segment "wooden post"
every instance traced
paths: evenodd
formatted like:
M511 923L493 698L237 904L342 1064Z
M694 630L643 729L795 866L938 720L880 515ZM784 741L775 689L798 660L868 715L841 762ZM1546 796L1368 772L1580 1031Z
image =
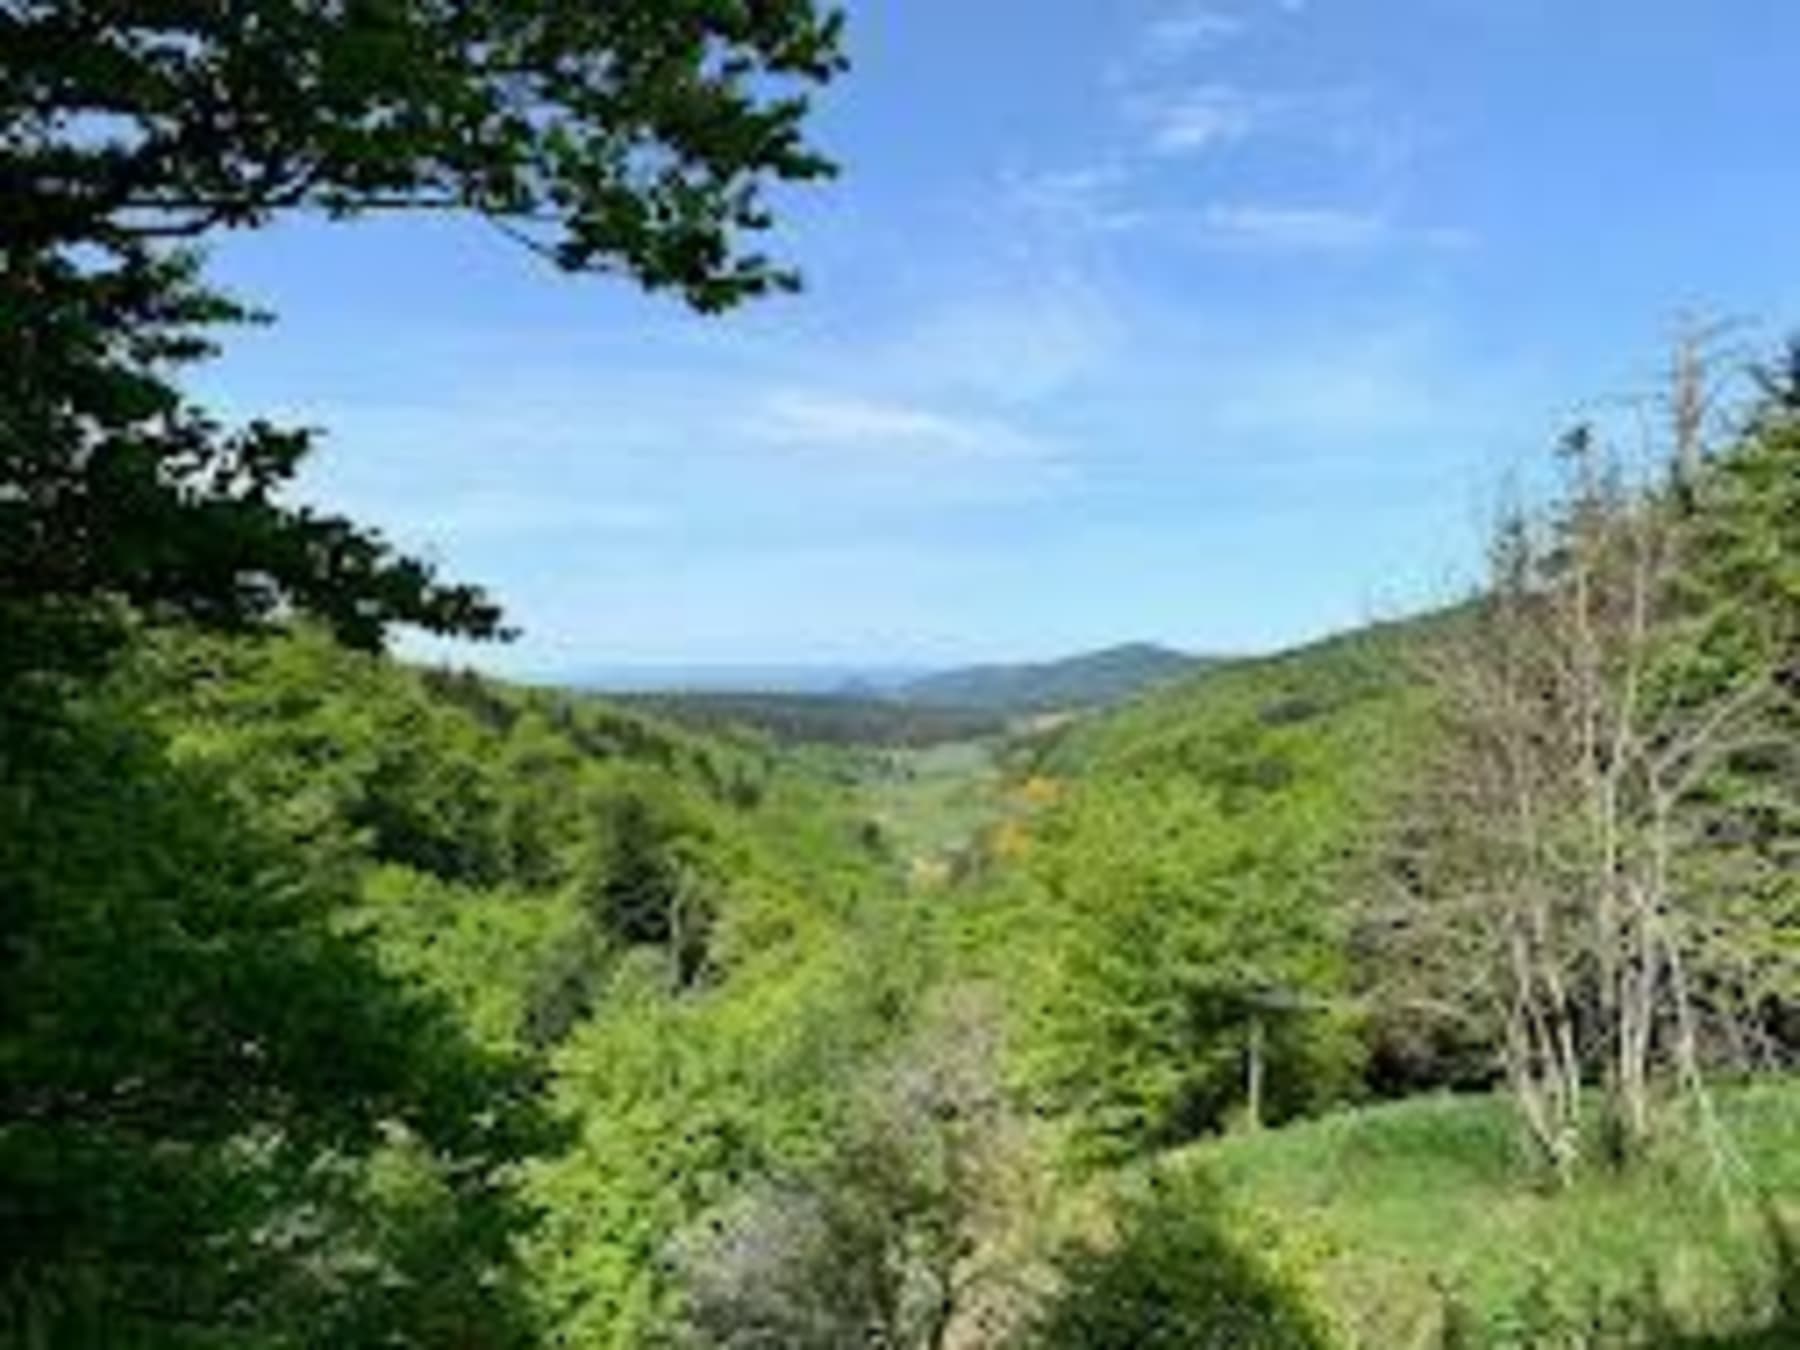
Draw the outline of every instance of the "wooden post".
M1262 1108L1264 1065L1264 1025L1261 1010L1253 1011L1248 1032L1246 1062L1247 1123L1251 1130L1260 1130L1262 1123Z

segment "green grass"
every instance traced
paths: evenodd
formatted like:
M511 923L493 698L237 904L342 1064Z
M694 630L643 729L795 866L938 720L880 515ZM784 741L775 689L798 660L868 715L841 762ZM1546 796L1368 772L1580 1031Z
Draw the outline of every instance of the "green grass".
M1800 1221L1800 1082L1789 1079L1720 1092L1720 1113L1738 1160L1726 1187L1690 1133L1628 1172L1612 1172L1598 1164L1568 1190L1546 1187L1521 1148L1506 1102L1490 1098L1431 1098L1349 1112L1282 1130L1236 1137L1186 1151L1178 1164L1205 1166L1235 1202L1272 1227L1353 1345L1385 1349L1436 1344L1448 1295L1487 1330L1484 1345L1580 1345L1583 1340L1532 1339L1526 1327L1582 1318L1595 1306L1623 1301L1661 1308L1684 1334L1667 1331L1649 1343L1742 1348L1798 1343L1793 1337L1761 1329L1774 1305L1777 1274L1764 1195L1787 1222Z
M868 812L879 824L898 854L907 859L941 859L968 845L984 827L999 817L1001 776L992 742L983 739L948 743L923 749L888 751L881 756L887 771L870 774L861 791Z

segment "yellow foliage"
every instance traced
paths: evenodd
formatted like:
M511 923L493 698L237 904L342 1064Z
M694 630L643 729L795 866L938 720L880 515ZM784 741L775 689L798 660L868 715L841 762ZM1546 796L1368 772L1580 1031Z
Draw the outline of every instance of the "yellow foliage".
M1024 824L1017 820L1006 820L995 826L991 832L988 842L988 850L994 858L1007 861L1016 861L1028 852L1030 845L1030 833Z
M940 889L947 885L951 878L951 868L949 862L940 857L921 856L912 858L910 866L910 885L916 889Z

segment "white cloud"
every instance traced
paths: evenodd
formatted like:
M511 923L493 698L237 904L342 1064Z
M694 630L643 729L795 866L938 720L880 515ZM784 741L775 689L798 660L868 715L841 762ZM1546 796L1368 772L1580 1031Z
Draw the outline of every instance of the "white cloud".
M1165 212L1150 219L1150 224L1173 238L1209 246L1297 252L1346 253L1401 247L1449 250L1471 247L1475 241L1470 233L1452 228L1407 226L1379 211L1331 206L1299 206L1245 201L1216 203L1197 210Z
M1126 111L1145 127L1147 147L1154 154L1169 156L1191 155L1242 142L1262 127L1269 109L1267 100L1230 84L1209 84L1168 94L1134 96Z
M1330 184L1329 195L1384 202L1404 198L1413 167L1433 136L1408 112L1365 84L1353 83L1276 89L1223 74L1197 80L1180 66L1186 57L1218 47L1271 20L1271 9L1295 16L1310 7L1304 0L1191 0L1167 8L1138 30L1135 47L1108 74L1117 120L1112 147L1085 165L1011 177L1003 183L1003 206L1073 250L1127 234L1212 245L1339 253L1394 246L1465 247L1472 241L1461 231L1397 223L1380 211L1330 205L1194 202L1187 160L1227 158L1220 171L1257 166L1252 153L1268 148L1282 155L1289 176L1309 168Z
M1003 176L1000 189L1003 207L1043 226L1080 235L1094 235L1124 232L1142 223L1141 212L1125 200L1133 177L1123 162L1115 159L1082 167L1027 174L1014 173Z
M1470 231L1454 227L1423 226L1397 221L1384 210L1351 206L1228 200L1196 205L1184 203L1166 189L1153 198L1156 184L1149 174L1076 172L1013 184L1008 194L1011 206L1038 222L1076 237L1094 239L1127 234L1178 243L1297 252L1338 253L1405 247L1450 251L1473 247L1478 240ZM1034 309L1021 301L1013 306L1013 338L1005 341L985 339L981 349L1002 373L1014 369L1003 353L1014 352L1027 371L1083 333L1075 311ZM972 361L976 346L967 345Z
M1145 58L1154 62L1174 62L1201 51L1212 49L1243 34L1250 27L1243 17L1212 8L1195 6L1171 13L1152 21L1143 33L1142 48Z
M1138 131L1138 152L1154 158L1178 158L1207 153L1251 140L1278 140L1330 154L1344 163L1390 179L1408 169L1432 138L1403 112L1388 105L1371 90L1355 85L1306 89L1257 89L1219 80L1183 86L1141 80L1127 86L1119 106L1120 115Z
M769 444L815 449L892 452L943 457L1002 458L1039 458L1048 449L1032 435L995 419L952 415L917 406L841 394L786 390L766 395L750 413L745 424L754 438Z
M1290 207L1243 203L1214 205L1201 212L1197 222L1204 237L1220 243L1284 249L1333 251L1365 248L1388 241L1394 232L1384 216L1368 212L1325 207Z

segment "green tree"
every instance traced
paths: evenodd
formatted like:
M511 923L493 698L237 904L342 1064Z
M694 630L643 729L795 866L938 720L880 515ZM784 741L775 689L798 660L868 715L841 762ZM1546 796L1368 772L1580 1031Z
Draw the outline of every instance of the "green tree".
M481 637L502 634L498 607L349 520L283 502L313 434L260 422L229 428L181 392L181 375L213 353L218 332L259 317L206 286L196 247L223 230L262 227L283 212L464 211L485 219L566 271L616 271L710 313L794 283L794 274L749 246L770 224L767 189L830 172L802 135L808 92L840 70L840 18L806 0L745 4L687 0L597 6L584 0L252 0L207 6L155 0L8 0L0 8L0 586L0 1193L5 1196L1 1334L59 1342L497 1344L521 1329L503 1304L513 1221L500 1171L524 1149L513 1064L472 1049L459 1026L342 932L366 865L386 861L398 910L509 868L508 834L478 733L374 678L333 699L303 677L344 668L226 670L225 728L156 730L170 715L95 677L137 631L128 611L233 631L309 613L350 644L375 647L396 622ZM420 960L399 965L457 990L463 962ZM573 841L549 837L534 860L565 853ZM408 929L376 923L377 948Z
M1687 517L1686 566L1678 579L1658 674L1660 700L1709 710L1732 698L1722 750L1690 786L1679 806L1681 852L1674 863L1681 891L1700 897L1716 921L1699 926L1700 1002L1737 1033L1736 1054L1741 1063L1760 1064L1783 1057L1792 1043L1794 1010L1800 995L1800 741L1800 340L1794 341L1778 363L1761 372L1759 395L1742 434L1705 465L1694 486Z
M203 285L196 256L178 246L303 209L344 217L380 210L461 210L479 214L566 270L616 270L710 312L794 283L794 275L745 244L772 222L763 200L770 183L820 178L831 165L804 142L805 91L839 71L840 18L804 0L748 5L680 0L597 6L581 0L498 0L472 5L403 0L327 5L307 0L251 0L222 6L17 0L0 8L0 330L10 335L0 352L0 596L12 665L68 653L67 612L105 595L231 627L299 608L319 615L343 638L372 645L394 621L488 637L500 631L498 610L476 590L440 584L430 569L345 519L279 503L312 437L259 422L230 430L179 394L176 375L211 352L211 331L253 316Z
M1053 828L1037 866L1056 927L1033 999L1034 1029L1025 1048L1035 1079L1057 1108L1072 1114L1091 1148L1105 1155L1169 1146L1218 1128L1236 1116L1290 1115L1339 1091L1355 1056L1329 1001L1344 991L1342 912L1331 905L1330 824L1281 796L1237 812L1222 809L1217 793L1176 781L1157 783L1094 784Z
M751 4L645 0L625 8L567 0L492 0L474 5L402 0L326 5L309 0L247 0L209 8L145 0L15 0L0 11L0 122L9 131L0 163L0 237L10 263L85 244L130 257L149 244L265 224L281 211L311 207L340 217L375 210L464 209L485 215L569 269L620 269L650 287L674 287L700 308L718 308L794 281L792 274L742 247L742 238L771 224L761 199L769 181L819 178L831 166L803 141L804 89L839 71L841 19L804 0Z
M666 789L657 793L647 783L630 785L607 805L603 831L610 850L603 875L596 878L590 903L600 929L612 940L626 946L651 945L668 949L679 984L692 980L704 962L708 931L714 919L706 858L706 829L701 813Z
M475 1047L439 1002L387 976L368 949L333 921L352 901L343 877L254 815L206 763L178 761L134 699L108 688L25 724L0 719L0 1341L24 1344L261 1345L423 1343L510 1344L527 1332L509 1247L523 1216L502 1181L506 1169L544 1140L519 1063Z
M1255 1233L1233 1231L1234 1216L1218 1187L1200 1171L1157 1171L1120 1201L1116 1234L1108 1241L1084 1240L1070 1244L1059 1259L1062 1286L1043 1313L1027 1344L1049 1350L1326 1350L1335 1343L1326 1323L1294 1281L1272 1265L1258 1249Z

